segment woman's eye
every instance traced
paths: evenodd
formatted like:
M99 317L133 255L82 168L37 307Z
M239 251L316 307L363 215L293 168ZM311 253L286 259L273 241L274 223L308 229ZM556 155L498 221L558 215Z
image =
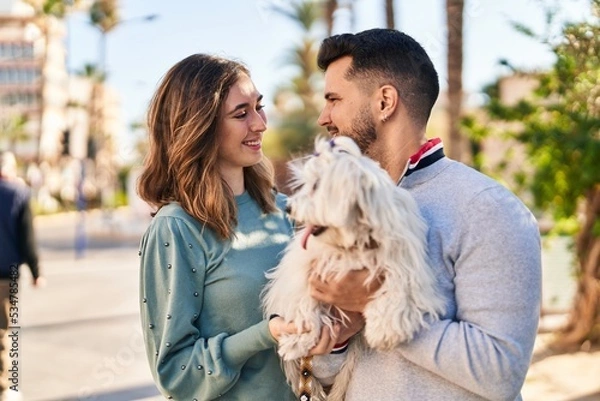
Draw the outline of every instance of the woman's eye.
M256 108L257 111L263 110L265 107L265 105L263 104L258 104Z
M242 119L246 117L248 112L244 111L240 113L235 115L234 118L238 119Z

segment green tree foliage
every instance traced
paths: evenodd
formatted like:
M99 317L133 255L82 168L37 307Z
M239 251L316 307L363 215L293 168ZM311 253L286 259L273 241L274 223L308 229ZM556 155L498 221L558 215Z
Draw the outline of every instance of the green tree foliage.
M80 5L81 0L23 0L32 7L34 12L34 23L38 26L42 33L42 37L44 45L44 50L41 57L40 65L45 66L49 50L49 20L53 18L59 20L63 20L71 12ZM42 73L40 77L40 96L39 101L42 114L46 108L46 100L44 95L47 83L45 74ZM39 162L41 159L41 142L43 138L43 125L40 121L38 125L36 158Z
M52 16L61 19L65 18L69 12L78 7L82 0L25 0L24 2L32 6L34 10L36 16Z
M120 22L119 9L119 5L117 0L97 0L92 3L89 11L90 21L96 27L103 33L107 33L113 30Z
M274 7L274 11L295 23L301 30L302 37L300 41L292 46L286 53L283 60L284 65L292 67L296 72L288 82L279 86L275 92L275 105L278 112L279 121L275 127L278 144L272 145L279 148L279 158L287 158L291 155L304 153L312 149L315 137L320 130L317 121L320 110L322 94L320 85L322 77L316 63L318 47L322 36L322 22L325 10L323 4L312 1L296 1L288 4L285 8L279 7Z
M47 0L43 3L42 7L44 14L52 15L58 18L64 18L69 10L74 4L74 1L56 0Z
M519 175L517 181L531 192L536 209L553 218L556 228L565 227L564 222L569 220L574 238L577 269L578 291L569 321L557 338L555 346L567 349L580 346L585 343L600 344L600 58L600 0L592 0L593 17L584 22L565 24L557 41L540 38L550 45L557 59L548 72L534 74L540 84L533 95L513 105L507 106L501 102L498 87L494 85L488 87L489 101L485 108L489 121L485 124L478 123L472 118L465 120L467 130L481 138L499 131L523 144L531 172ZM519 31L534 37L534 31L520 25Z
M8 149L14 153L16 153L16 147L18 142L23 142L29 140L29 134L26 129L26 126L28 122L28 116L22 113L20 114L14 114L0 120L0 140L8 142Z

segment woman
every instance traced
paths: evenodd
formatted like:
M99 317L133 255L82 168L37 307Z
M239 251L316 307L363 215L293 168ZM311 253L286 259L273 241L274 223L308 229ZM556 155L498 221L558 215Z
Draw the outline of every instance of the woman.
M273 170L262 155L261 142L267 124L261 96L257 91L246 68L238 62L196 53L173 66L163 79L150 104L148 115L150 146L138 185L139 196L159 210L141 241L141 273L140 306L146 350L154 379L163 395L178 400L292 400L293 396L285 381L275 347L280 333L294 331L295 327L285 324L280 317L263 321L259 295L266 281L264 273L277 265L280 255L292 234L292 226L283 211L285 198L273 190Z

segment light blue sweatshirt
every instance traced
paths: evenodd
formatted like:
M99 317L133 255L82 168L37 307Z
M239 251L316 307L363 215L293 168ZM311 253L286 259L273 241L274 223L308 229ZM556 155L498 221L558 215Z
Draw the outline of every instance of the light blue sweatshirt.
M238 223L233 241L223 241L189 215L176 202L160 209L141 241L140 307L146 351L153 377L162 394L177 400L292 400L293 396L285 380L275 348L276 344L268 329L268 321L264 321L259 296L266 281L265 272L277 265L281 255L293 232L292 225L282 210L286 199L281 195L277 196L278 212L265 215L249 194L236 197L238 209Z
M541 294L541 250L538 226L533 216L517 197L496 182L473 169L445 157L403 178L400 185L413 195L428 225L428 252L446 302L447 311L440 321L419 333L414 340L390 352L368 352L362 356L352 377L345 401L415 401L521 400L520 393L530 362L538 325ZM331 369L325 362L340 363L331 357L317 358L316 371Z

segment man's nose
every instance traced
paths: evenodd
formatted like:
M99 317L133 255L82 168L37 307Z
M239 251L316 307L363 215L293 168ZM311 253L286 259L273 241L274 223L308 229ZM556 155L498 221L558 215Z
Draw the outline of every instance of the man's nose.
M326 126L330 124L330 115L327 107L325 107L321 112L318 118L317 123L321 126Z

